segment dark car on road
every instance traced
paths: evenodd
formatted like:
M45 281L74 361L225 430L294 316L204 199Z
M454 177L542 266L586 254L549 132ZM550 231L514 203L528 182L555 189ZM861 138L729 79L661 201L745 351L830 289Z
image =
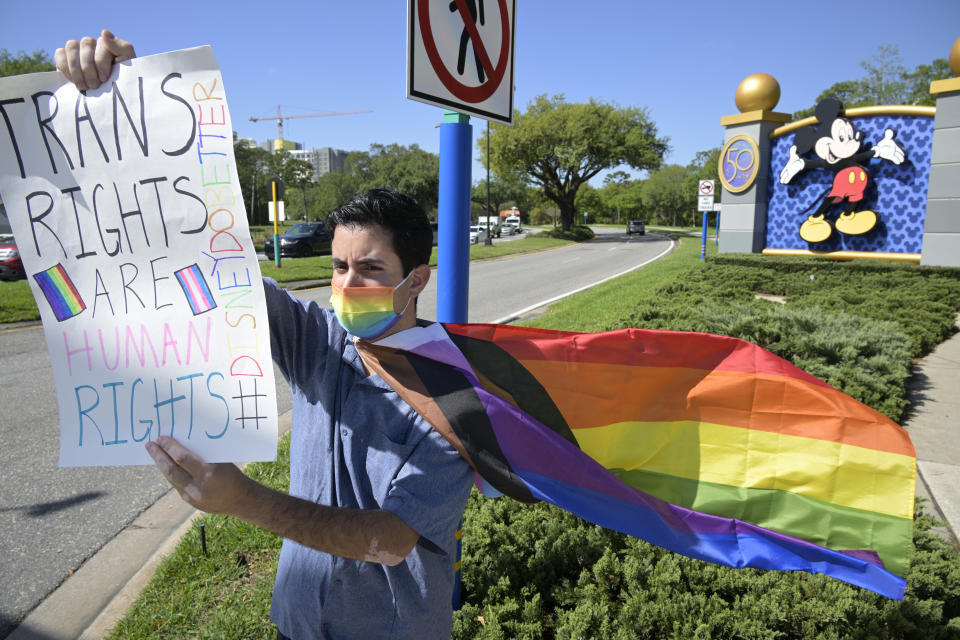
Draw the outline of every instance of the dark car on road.
M331 238L323 223L319 222L303 222L294 225L279 237L281 257L302 257L329 252L331 248ZM264 245L264 252L269 260L274 254L273 237L268 237Z
M645 223L641 220L630 220L627 225L626 233L629 235L635 233L641 235L645 235Z
M12 235L0 235L0 280L14 280L26 277L24 269L17 246Z

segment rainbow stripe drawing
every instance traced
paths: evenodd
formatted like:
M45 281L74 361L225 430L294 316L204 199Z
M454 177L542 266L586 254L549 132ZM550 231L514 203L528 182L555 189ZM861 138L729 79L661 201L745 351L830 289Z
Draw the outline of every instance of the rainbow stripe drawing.
M79 314L86 308L80 295L61 263L46 270L32 275L42 291L58 321L62 322Z
M906 431L886 417L756 345L738 339L698 333L628 329L591 335L498 325L433 325L400 332L376 343L359 342L364 361L453 444L484 480L498 491L522 501L546 500L601 526L620 531L688 556L728 566L822 573L895 599L903 599L911 547L916 469L915 452Z
M181 286L194 315L198 315L215 308L217 304L198 266L194 264L174 272Z

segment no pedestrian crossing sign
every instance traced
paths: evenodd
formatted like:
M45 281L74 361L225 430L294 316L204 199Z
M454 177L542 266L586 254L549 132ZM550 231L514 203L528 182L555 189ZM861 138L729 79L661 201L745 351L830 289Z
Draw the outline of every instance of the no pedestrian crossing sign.
M495 121L512 124L515 23L515 0L408 0L408 33L407 98Z

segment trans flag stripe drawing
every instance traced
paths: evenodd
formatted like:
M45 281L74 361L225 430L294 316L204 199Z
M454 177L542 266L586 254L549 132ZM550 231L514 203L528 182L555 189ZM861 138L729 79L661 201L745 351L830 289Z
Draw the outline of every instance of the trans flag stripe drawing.
M48 302L58 321L62 322L79 314L86 308L84 303L74 284L62 265L57 265L39 273L34 274L34 278Z
M195 264L174 272L182 288L194 315L198 315L217 307L216 302L198 266Z
M683 555L727 566L822 573L897 600L904 598L912 532L917 461L907 432L889 419L756 345L734 338L697 333L630 329L591 335L499 325L434 325L398 333L376 343L359 342L365 362L456 447L489 486L520 501L548 501L592 522L634 536Z

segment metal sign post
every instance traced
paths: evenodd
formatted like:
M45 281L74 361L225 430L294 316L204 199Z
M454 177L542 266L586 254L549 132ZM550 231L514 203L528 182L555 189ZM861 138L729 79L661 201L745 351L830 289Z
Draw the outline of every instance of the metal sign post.
M698 186L698 208L702 213L702 231L700 259L704 260L706 256L706 252L708 221L708 212L714 209L714 180L700 180Z
M467 321L469 283L468 278L471 171L472 157L472 127L469 123L469 116L446 110L440 130L439 205L438 221L437 318L439 322L463 323Z
M273 241L275 268L281 268L281 263L280 243L279 234L279 227L280 209L277 201L282 201L283 195L283 182L278 178L272 178L270 182L271 186L274 216L273 214L274 228Z

